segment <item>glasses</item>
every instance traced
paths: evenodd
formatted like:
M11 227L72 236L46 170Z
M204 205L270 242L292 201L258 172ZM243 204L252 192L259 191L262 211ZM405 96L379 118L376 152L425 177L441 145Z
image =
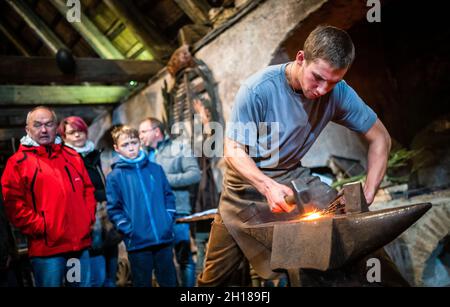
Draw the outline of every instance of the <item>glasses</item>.
M56 123L52 121L45 123L37 122L33 123L33 128L40 129L44 126L47 128L52 128L56 127Z
M152 127L152 128L146 130L142 130L139 132L143 133L146 133L154 130L158 128L159 127Z

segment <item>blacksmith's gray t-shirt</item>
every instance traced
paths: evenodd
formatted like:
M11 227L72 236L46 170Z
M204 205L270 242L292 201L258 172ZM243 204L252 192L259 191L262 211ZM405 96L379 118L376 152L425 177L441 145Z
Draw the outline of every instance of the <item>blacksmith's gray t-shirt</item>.
M260 169L271 169L288 170L298 165L301 159L305 155L330 120L357 132L365 133L372 127L378 117L371 108L367 106L352 88L343 80L337 83L333 90L328 94L317 99L311 100L293 91L288 83L284 72L286 64L270 66L255 74L243 83L236 96L231 116L227 124L226 136L231 139L248 147L248 153Z

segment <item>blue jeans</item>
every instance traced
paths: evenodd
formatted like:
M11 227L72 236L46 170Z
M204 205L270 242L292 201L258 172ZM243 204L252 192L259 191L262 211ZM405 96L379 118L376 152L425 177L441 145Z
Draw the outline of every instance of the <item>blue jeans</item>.
M180 268L181 282L181 287L195 287L196 277L195 264L193 260L192 255L190 237L190 227L189 223L179 223L174 225L175 245L175 254L177 262Z
M138 287L152 287L152 280L153 268L155 273L158 284L162 287L174 287L177 285L176 274L176 270L173 261L173 244L165 244L150 247L136 251L132 251L128 252L128 257L130 264L133 282L133 286Z
M116 280L118 261L118 246L112 247L105 247L102 254L96 255L95 254L90 256L91 270L91 287L116 287Z
M79 252L66 253L48 257L33 257L30 259L34 275L36 287L61 287L63 284L68 287L90 287L90 268L89 253L87 249Z
M91 256L90 258L91 274L91 287L103 287L106 277L106 264L105 257L102 255L99 255L95 256Z
M91 270L91 287L116 287L116 277L118 261L117 255L116 257L108 257L104 255L99 255L90 258Z

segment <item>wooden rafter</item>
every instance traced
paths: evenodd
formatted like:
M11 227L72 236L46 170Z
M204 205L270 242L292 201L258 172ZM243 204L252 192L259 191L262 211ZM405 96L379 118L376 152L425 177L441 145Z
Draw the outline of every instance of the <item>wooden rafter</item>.
M150 23L150 22L131 1L113 0L104 0L105 3L124 24L136 35L146 48L158 62L163 63L170 57L175 48L171 45L155 26Z
M55 58L49 57L34 57L0 56L0 84L46 84L50 83L71 84L75 84L85 82L108 83L125 83L131 81L146 82L160 70L164 67L155 61L117 60L105 60L93 58L76 58L76 72L72 75L63 74L57 66Z
M123 59L125 58L121 52L116 48L102 32L100 32L93 22L86 15L81 12L80 16L81 22L74 22L70 23L73 27L88 43L96 52L101 58L106 59ZM65 17L69 9L64 0L49 0L58 11Z
M43 42L50 50L55 55L59 49L64 48L68 49L67 47L57 36L46 24L39 16L37 16L24 0L5 0L15 12L22 17L22 18L33 31L40 37Z

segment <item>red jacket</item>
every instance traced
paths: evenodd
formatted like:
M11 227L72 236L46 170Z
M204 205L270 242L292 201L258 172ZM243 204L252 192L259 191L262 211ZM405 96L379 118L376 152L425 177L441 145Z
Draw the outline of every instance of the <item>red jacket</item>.
M74 150L62 145L54 144L48 147L30 147L21 145L18 151L8 161L1 181L5 210L11 223L28 236L28 249L29 256L49 256L57 254L85 249L91 245L90 229L95 219L95 212L96 202L94 196L94 189L81 158Z

